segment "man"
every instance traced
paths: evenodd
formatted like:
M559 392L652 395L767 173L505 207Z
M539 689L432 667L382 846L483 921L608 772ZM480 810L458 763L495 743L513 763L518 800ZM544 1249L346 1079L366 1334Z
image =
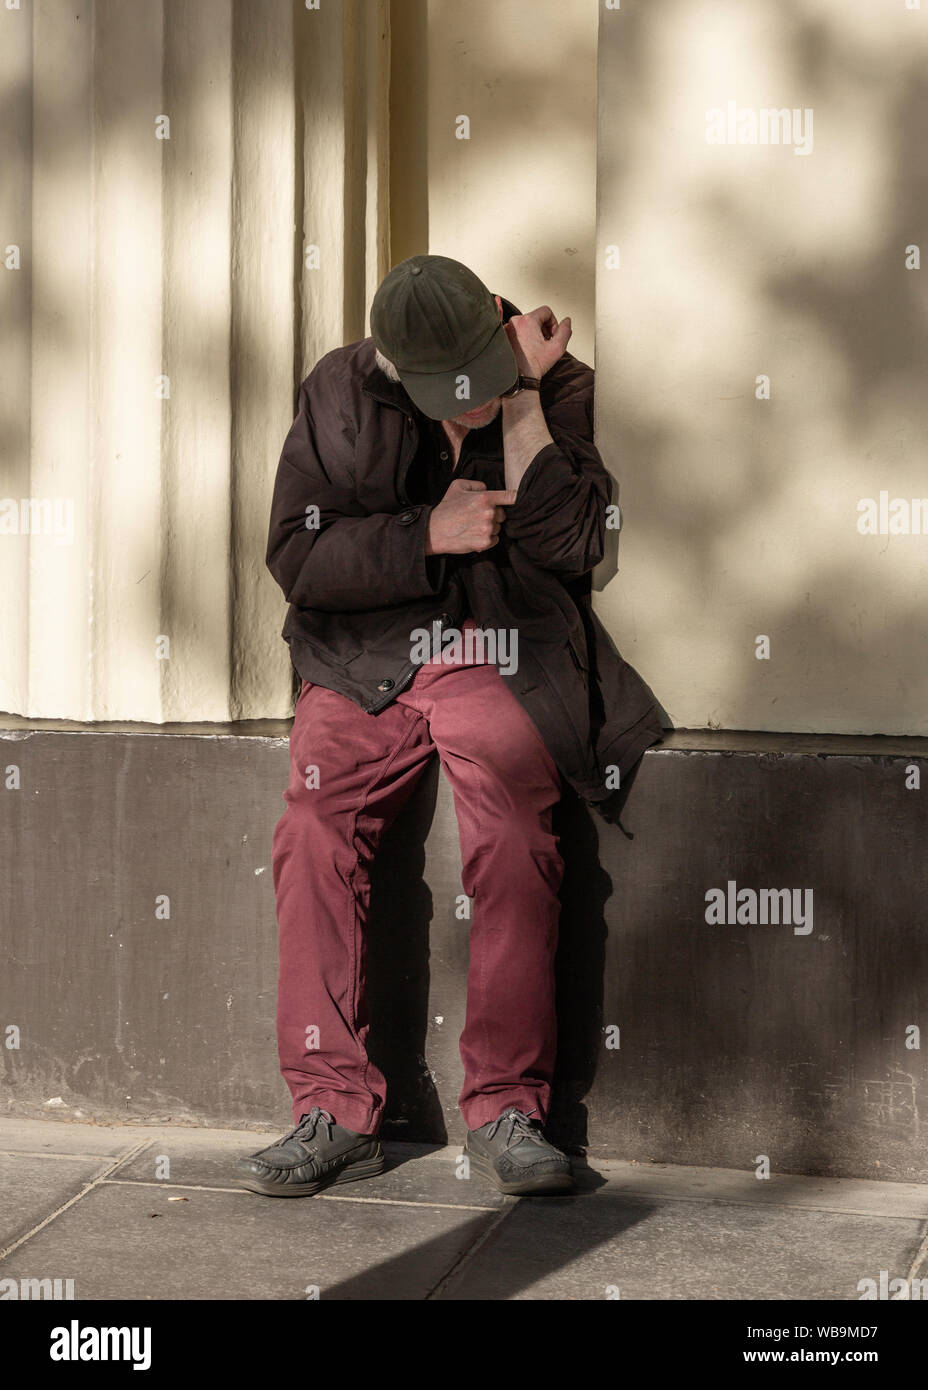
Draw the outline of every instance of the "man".
M382 838L436 752L452 786L460 835L464 892L474 899L465 1029L459 1042L465 1077L459 1100L471 1169L508 1194L564 1193L574 1185L569 1160L544 1137L556 1043L554 968L563 864L551 826L564 780L605 814L618 784L662 733L652 694L611 645L589 606L590 572L602 557L610 481L592 439L592 370L565 352L572 328L545 306L523 316L457 260L417 255L394 267L377 290L371 308L371 337L325 354L301 386L297 414L281 455L271 510L267 563L290 604L283 632L302 683L290 739L291 773L272 847L280 948L278 1035L281 1069L291 1091L294 1127L282 1140L237 1164L243 1187L270 1196L301 1196L383 1171L379 1130L386 1094L385 1079L368 1057L364 962L370 864Z

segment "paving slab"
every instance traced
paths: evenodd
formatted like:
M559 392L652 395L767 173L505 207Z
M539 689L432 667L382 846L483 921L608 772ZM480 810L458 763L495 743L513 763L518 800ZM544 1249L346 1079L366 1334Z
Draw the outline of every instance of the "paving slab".
M159 1128L137 1129L131 1126L103 1126L50 1119L19 1118L7 1115L0 1117L0 1153L16 1153L27 1152L42 1154L107 1156L116 1157L129 1152L144 1137L166 1132Z
M18 1279L50 1275L73 1279L76 1299L156 1299L305 1300L314 1285L320 1298L423 1300L495 1217L496 1212L338 1198L274 1200L238 1192L190 1191L136 1184L108 1184L96 1188L2 1262L1 1275Z
M576 1197L520 1201L435 1297L446 1301L591 1300L612 1298L639 1300L858 1300L858 1281L887 1269L891 1277L907 1277L924 1234L925 1222L912 1218L863 1216L760 1205L634 1199L608 1196L592 1200Z
M928 1220L928 1185L921 1184L772 1173L768 1179L758 1179L753 1168L745 1170L593 1159L587 1164L574 1159L574 1172L580 1191L597 1191L600 1195L711 1202L736 1202L751 1205L792 1207L886 1217L897 1216Z
M110 1160L93 1157L62 1161L46 1158L38 1160L26 1155L15 1156L0 1154L0 1250L7 1248L46 1217L83 1190L86 1184L110 1167ZM0 1264L0 1273L6 1267Z

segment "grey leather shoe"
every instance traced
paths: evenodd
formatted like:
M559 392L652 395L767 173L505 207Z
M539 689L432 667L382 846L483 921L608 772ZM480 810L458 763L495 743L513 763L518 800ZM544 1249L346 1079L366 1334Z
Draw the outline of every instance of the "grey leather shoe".
M312 1195L328 1186L375 1176L383 1172L385 1161L380 1141L376 1136L359 1134L339 1126L330 1113L315 1105L287 1135L272 1145L250 1156L236 1161L235 1172L241 1187L259 1194L277 1197L295 1197Z
M512 1195L535 1195L563 1193L573 1190L574 1182L569 1158L543 1138L540 1123L529 1118L536 1111L524 1112L511 1107L495 1120L475 1130L469 1130L465 1138L464 1151L469 1158L471 1169L484 1177L500 1191Z

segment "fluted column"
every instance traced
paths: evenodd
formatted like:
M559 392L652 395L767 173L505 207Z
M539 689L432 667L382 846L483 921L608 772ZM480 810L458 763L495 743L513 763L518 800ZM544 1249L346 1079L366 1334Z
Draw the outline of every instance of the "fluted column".
M0 8L0 82L7 119L0 210L3 398L0 404L0 498L9 499L0 513L0 708L19 714L87 720L210 721L287 715L291 707L289 661L279 634L286 605L263 564L271 486L300 380L325 350L365 335L367 303L388 264L386 151L389 33L387 1L328 0L316 10L299 0L74 0L38 0L18 11Z

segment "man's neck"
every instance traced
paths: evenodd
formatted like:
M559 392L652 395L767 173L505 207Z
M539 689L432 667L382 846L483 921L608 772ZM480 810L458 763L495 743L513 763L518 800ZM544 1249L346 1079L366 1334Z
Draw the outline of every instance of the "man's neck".
M452 449L452 456L454 467L457 466L464 437L469 431L469 427L461 425L451 420L442 420L441 424Z

